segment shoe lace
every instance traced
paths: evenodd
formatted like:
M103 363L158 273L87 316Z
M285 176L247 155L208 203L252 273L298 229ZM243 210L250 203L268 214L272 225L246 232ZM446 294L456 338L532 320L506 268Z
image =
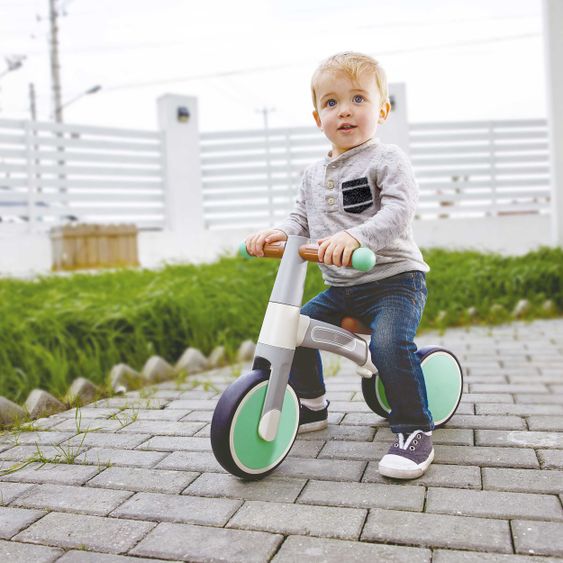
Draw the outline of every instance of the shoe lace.
M393 446L403 450L411 449L411 452L415 450L422 436L422 431L418 430L409 434L399 433L397 435L397 442Z

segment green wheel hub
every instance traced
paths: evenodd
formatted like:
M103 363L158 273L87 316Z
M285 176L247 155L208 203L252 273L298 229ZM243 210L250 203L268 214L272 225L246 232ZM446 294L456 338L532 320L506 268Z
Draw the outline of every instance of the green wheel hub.
M260 474L274 467L285 458L294 441L299 426L299 403L294 391L288 386L284 399L278 432L275 439L271 442L264 441L258 434L258 428L266 393L268 381L263 381L254 387L244 396L235 413L229 436L231 453L234 461L239 468L250 474Z

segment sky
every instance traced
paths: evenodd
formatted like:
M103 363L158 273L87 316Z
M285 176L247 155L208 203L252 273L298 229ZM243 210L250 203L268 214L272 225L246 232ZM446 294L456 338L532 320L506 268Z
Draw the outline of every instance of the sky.
M546 102L541 0L356 0L350 3L337 0L60 0L59 34L63 103L100 84L101 91L80 98L65 108L65 122L152 130L157 127L156 99L167 92L198 97L200 131L262 128L263 108L267 108L271 127L313 125L309 79L319 61L342 50L362 51L376 57L385 68L390 82L406 84L408 118L410 122L541 118L546 116ZM0 75L5 68L4 56L26 55L23 67L0 78L0 118L29 118L29 83L35 84L39 120L51 119L48 0L0 0Z

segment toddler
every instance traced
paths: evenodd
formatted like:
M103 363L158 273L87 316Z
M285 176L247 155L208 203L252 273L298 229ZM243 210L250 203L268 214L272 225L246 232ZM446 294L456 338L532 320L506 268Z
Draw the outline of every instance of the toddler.
M328 155L305 170L294 209L283 223L249 236L245 241L249 253L262 257L264 244L287 239L288 234L306 236L318 242L320 266L327 289L303 306L301 313L312 318L338 325L344 316L355 317L371 328L370 353L384 385L390 407L389 424L397 438L379 464L380 474L407 480L421 476L433 461L432 432L434 425L428 406L425 383L413 340L426 302L425 274L429 269L413 239L412 226L418 194L416 184L408 158L397 146L382 144L375 136L377 128L388 116L390 105L385 73L377 61L364 54L345 52L333 56L321 63L314 73L311 84L315 122L333 146ZM319 350L298 347L295 352L290 379L301 401L300 433L327 428L328 409ZM368 273L340 267L350 265L352 252L362 245L376 252L376 267Z

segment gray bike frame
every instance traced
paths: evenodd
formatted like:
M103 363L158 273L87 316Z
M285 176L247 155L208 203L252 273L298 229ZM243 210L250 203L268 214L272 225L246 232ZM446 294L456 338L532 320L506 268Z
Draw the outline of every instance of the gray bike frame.
M358 371L363 377L370 377L377 371L371 360L368 344L364 339L345 329L301 315L300 311L302 303L307 266L307 262L299 254L299 247L310 241L305 237L289 236L285 248L255 351L254 366L263 365L263 359L268 362L270 369L270 376L258 431L263 440L272 441L276 437L290 371L296 346L328 351L350 359L359 366Z

